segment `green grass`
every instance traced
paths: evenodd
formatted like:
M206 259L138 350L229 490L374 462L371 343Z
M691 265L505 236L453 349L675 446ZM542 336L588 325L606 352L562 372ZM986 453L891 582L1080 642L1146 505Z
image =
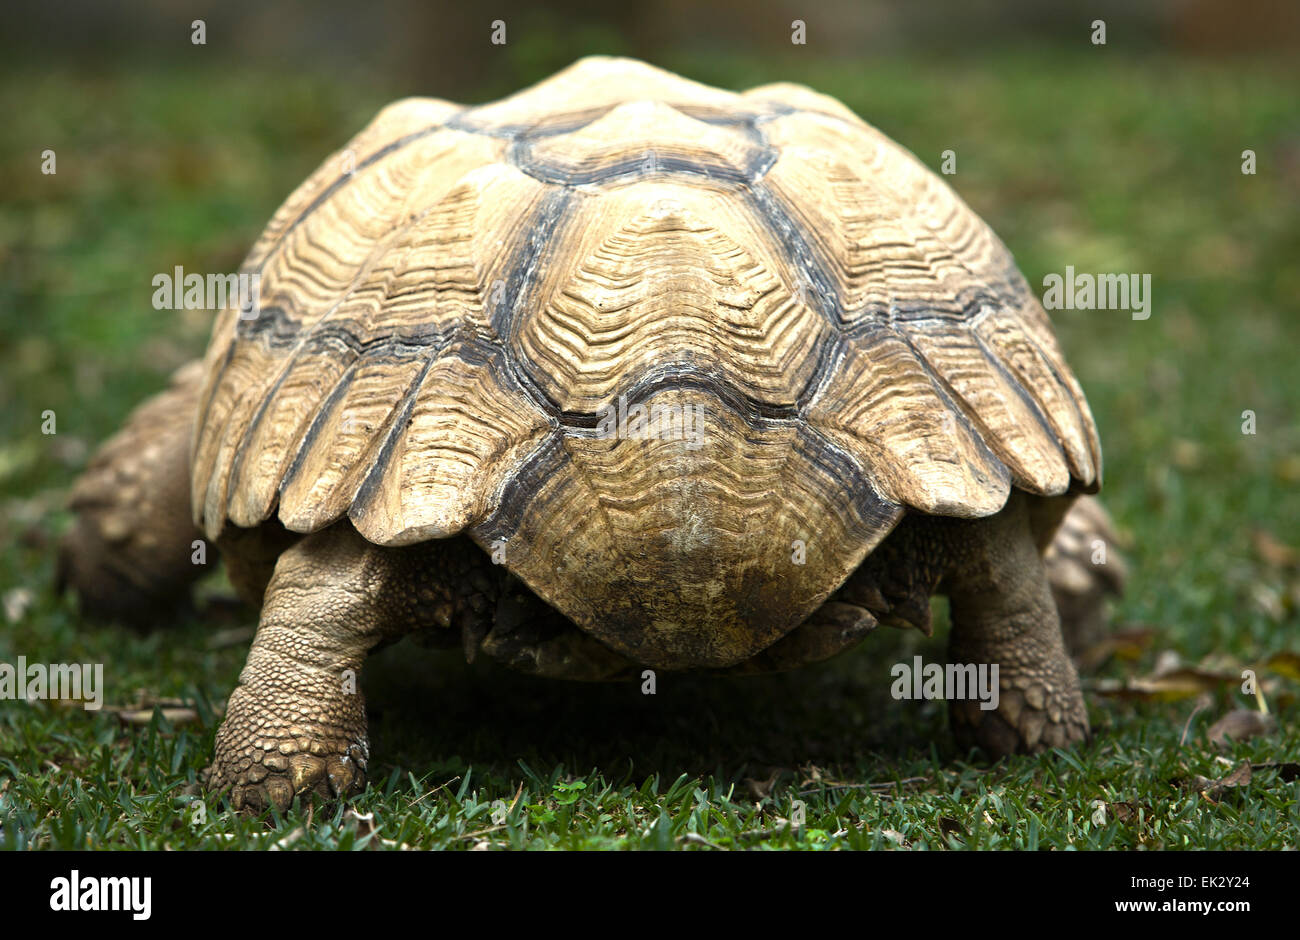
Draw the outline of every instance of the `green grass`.
M161 625L152 633L86 625L52 589L53 543L67 522L61 497L93 447L177 365L201 351L209 325L202 315L152 310L150 277L159 270L231 271L280 200L383 103L412 90L329 76L277 76L225 70L97 75L10 73L0 87L0 109L12 119L0 146L0 350L0 591L29 590L30 602L0 636L0 661L104 662L109 705L151 697L196 702L195 721L139 725L57 704L0 702L0 845L11 848L306 847L533 848L1293 848L1300 845L1298 786L1289 770L1258 768L1250 784L1207 798L1184 780L1222 777L1237 764L1297 760L1296 680L1266 672L1266 697L1279 731L1219 750L1205 743L1204 729L1229 708L1250 705L1229 682L1195 699L1129 701L1090 695L1095 741L1079 750L984 766L955 751L940 704L891 701L889 665L916 654L942 660L943 638L883 631L840 660L787 675L743 680L661 676L658 693L538 681L403 643L379 654L364 676L375 756L370 787L348 811L296 809L275 828L207 806L207 822L195 826L189 788L211 753L215 707L234 686L246 645L211 643L219 629L252 625L253 615ZM1252 547L1257 529L1294 544L1300 531L1300 383L1293 364L1300 335L1300 117L1295 69L1264 61L1209 64L1091 50L1086 55L1009 52L984 59L853 63L684 58L663 64L732 88L792 78L837 96L935 168L944 149L957 151L955 187L1010 245L1032 285L1062 269L1151 273L1155 302L1147 322L1112 312L1056 312L1057 332L1096 412L1106 454L1105 500L1128 537L1132 587L1116 609L1116 626L1154 629L1150 648L1104 665L1096 681L1150 673L1159 654L1253 664L1281 650L1297 651L1298 571ZM40 151L57 151L58 175L39 174ZM1257 151L1259 175L1240 174L1240 152ZM44 410L57 413L57 436L39 433ZM1244 410L1257 413L1258 434L1240 433ZM805 825L788 828L796 799L805 803ZM559 63L527 61L535 76Z

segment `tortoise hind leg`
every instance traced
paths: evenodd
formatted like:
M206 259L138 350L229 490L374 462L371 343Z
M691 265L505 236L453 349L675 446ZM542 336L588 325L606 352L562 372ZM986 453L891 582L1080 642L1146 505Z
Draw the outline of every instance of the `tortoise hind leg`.
M951 700L950 716L955 737L961 746L978 745L993 757L1066 745L1085 739L1090 732L1078 675L1065 650L1061 626L1030 519L1030 498L1014 490L1005 508L995 516L979 520L949 520L951 562L943 585L951 604L950 660L954 663L999 666L997 707L985 711L977 699Z
M167 390L147 400L132 413L124 427L101 446L73 488L69 503L76 517L73 528L61 539L57 572L58 589L71 587L79 597L83 611L94 618L153 623L188 605L190 584L207 569L193 563L193 541L202 537L191 517L189 455L194 418L204 374L202 362L196 360L176 371Z

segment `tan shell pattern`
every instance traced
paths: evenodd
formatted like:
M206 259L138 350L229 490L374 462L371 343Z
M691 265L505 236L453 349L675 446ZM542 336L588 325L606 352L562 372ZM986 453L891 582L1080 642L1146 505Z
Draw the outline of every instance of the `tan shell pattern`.
M503 546L508 566L568 617L628 654L671 648L696 664L736 660L769 644L819 605L910 508L973 518L997 512L1013 486L1044 496L1098 487L1101 461L1095 424L1043 311L998 238L933 172L836 101L796 85L769 85L738 94L701 85L633 60L591 57L516 95L478 108L421 98L396 102L306 181L277 212L244 266L261 277L258 316L224 310L214 328L194 442L193 501L197 520L214 539L226 524L252 528L275 515L290 531L313 532L345 517L371 542L397 546L466 532L484 547ZM597 432L602 407L694 405L704 430L700 447L668 435L612 439ZM793 543L806 545L806 562L791 568Z

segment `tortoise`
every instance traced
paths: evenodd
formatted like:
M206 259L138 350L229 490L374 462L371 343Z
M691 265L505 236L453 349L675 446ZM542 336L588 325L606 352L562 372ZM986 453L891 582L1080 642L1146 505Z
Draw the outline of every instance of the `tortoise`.
M880 624L931 631L930 595L949 596L953 660L1001 666L995 710L965 698L948 703L956 741L997 756L1077 743L1090 732L1078 676L1068 656L1042 556L1075 500L1100 488L1101 456L1095 422L1042 309L1002 243L936 174L836 100L792 83L725 92L627 58L592 57L500 102L468 107L421 97L394 102L299 187L275 214L240 271L260 277L257 307L219 312L205 359L187 365L102 448L72 492L77 521L62 545L61 574L92 614L158 616L203 569L191 563L195 538L216 546L240 595L262 607L255 640L217 735L208 784L243 809L288 806L297 795L346 796L363 788L369 755L364 704L353 679L371 649L412 633L543 676L609 681L659 670L759 672L821 661L853 646Z

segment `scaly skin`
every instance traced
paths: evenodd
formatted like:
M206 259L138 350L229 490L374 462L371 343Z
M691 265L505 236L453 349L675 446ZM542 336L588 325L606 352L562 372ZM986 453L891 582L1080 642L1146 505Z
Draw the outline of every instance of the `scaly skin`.
M487 557L463 540L424 543L404 550L384 549L365 542L345 523L303 539L281 556L270 583L257 636L219 734L208 786L229 793L235 809L256 812L272 805L283 811L298 796L347 797L363 787L369 754L363 698L345 677L359 672L365 657L377 643L423 627L458 627L464 635L481 635L495 615L501 574L479 570ZM879 593L909 610L941 580L952 601L951 659L961 663L997 663L1001 671L998 709L985 713L974 700L950 702L953 730L962 746L977 745L994 757L1064 745L1087 738L1088 723L1077 675L1065 652L1058 618L1028 520L1027 497L1015 494L1001 513L977 522L915 516L896 531L874 564L863 565L857 593L875 596L868 584L876 574L887 587ZM466 593L457 587L475 581L489 588Z
M1072 656L1078 658L1104 640L1109 622L1107 607L1111 598L1122 595L1127 577L1127 567L1118 549L1118 536L1114 524L1098 500L1088 495L1078 499L1061 524L1044 556L1049 581L1065 634L1066 646ZM1098 552L1098 547L1104 547L1104 559Z
M943 520L949 562L943 587L950 598L952 627L949 643L950 661L957 663L996 663L999 667L999 703L996 709L984 712L975 700L950 701L950 720L957 742L965 748L975 744L992 756L1034 752L1087 739L1090 727L1077 673L1065 649L1061 627L1043 563L1028 521L1028 497L1014 491L1004 511L983 521Z
M366 655L378 644L422 628L455 628L470 632L492 613L502 574L488 571L492 566L483 553L463 539L427 543L408 549L383 549L364 541L346 521L304 538L280 555L267 590L257 634L217 735L214 760L208 772L207 787L228 794L235 810L258 812L273 804L283 812L297 797L315 795L328 799L353 795L364 787L369 756L364 699L356 683Z
M190 584L208 569L193 562L193 541L203 537L191 519L189 455L193 418L204 375L202 362L196 360L176 371L167 389L147 400L132 413L123 428L101 446L73 488L69 501L77 522L60 542L57 578L59 587L74 587L84 613L95 619L115 619L150 626L169 621L176 611L188 605ZM207 564L216 564L216 550L209 546Z
M532 641L505 599L509 576L465 537L391 550L367 543L345 522L297 541L282 530L229 531L219 545L232 564L232 578L252 601L265 585L260 627L219 733L207 785L228 792L235 808L251 813L273 805L285 810L298 796L342 797L363 787L369 752L363 699L344 674L359 671L370 649L416 629L457 630L470 654L481 648L522 657L543 674L560 675L574 656L565 635ZM1000 704L986 713L974 702L951 703L953 732L962 746L977 745L993 756L1065 745L1088 736L1088 722L1076 672L1065 653L1061 627L1038 546L1047 531L1033 523L1034 499L1014 491L1003 512L982 520L960 520L910 513L810 622L813 626L755 658L752 668L786 668L823 658L880 623L929 629L928 597L938 589L952 601L951 660L1000 665ZM188 500L188 447L200 372L194 365L178 373L170 389L148 402L97 455L76 490L77 526L62 546L61 574L92 611L136 610L185 591L199 570L188 562L193 529ZM618 672L598 657L588 670ZM517 608L520 585L513 583L510 593Z
M949 661L956 664L999 665L999 705L985 712L974 699L950 701L949 713L954 736L961 747L978 746L993 758L1015 753L1029 753L1086 739L1089 728L1078 676L1064 646L1061 626L1037 544L1044 539L1035 498L1013 490L1005 509L991 517L969 520L910 514L860 566L838 593L865 608L883 624L931 631L929 597L938 592L950 599Z
M296 795L314 792L325 798L351 795L363 788L369 753L363 696L355 687L355 678L368 651L381 640L391 614L384 601L384 566L354 540L338 538L332 530L304 540L283 554L271 580L257 635L217 736L215 758L208 777L209 788L228 792L234 809L259 811L272 804L283 811Z

